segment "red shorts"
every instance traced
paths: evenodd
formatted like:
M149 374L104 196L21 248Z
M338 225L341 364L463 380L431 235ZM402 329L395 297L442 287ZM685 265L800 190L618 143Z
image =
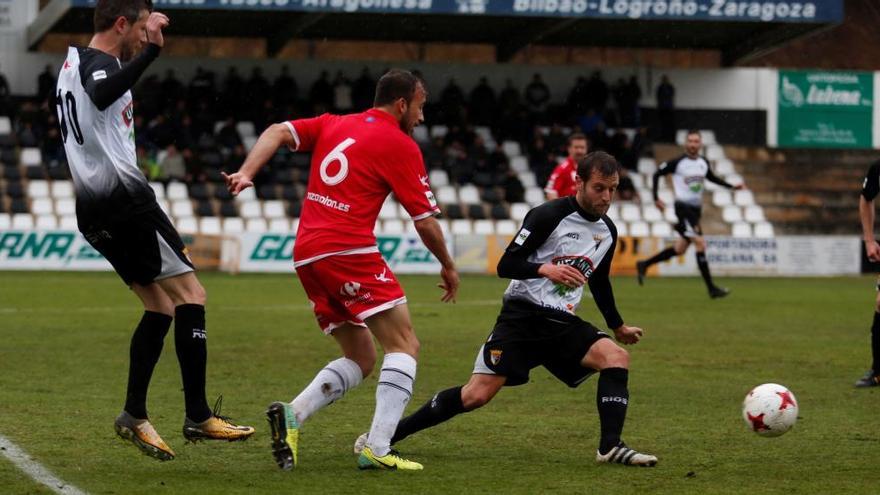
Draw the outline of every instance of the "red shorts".
M325 333L329 334L335 328L347 323L362 326L366 326L363 320L397 305L406 303L406 298L402 289L393 273L379 253L330 256L297 268L297 273L315 313L319 325Z

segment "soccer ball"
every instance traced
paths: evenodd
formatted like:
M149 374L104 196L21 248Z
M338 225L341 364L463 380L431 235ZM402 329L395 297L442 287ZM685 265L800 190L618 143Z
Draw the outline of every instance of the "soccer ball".
M751 390L744 399L742 415L749 428L761 436L772 437L780 436L790 430L796 422L799 409L794 394L784 386L772 383L766 383L758 386Z

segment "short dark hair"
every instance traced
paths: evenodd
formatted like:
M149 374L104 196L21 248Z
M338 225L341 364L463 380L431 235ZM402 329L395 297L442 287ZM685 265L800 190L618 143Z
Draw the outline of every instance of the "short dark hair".
M374 101L374 106L378 107L391 104L401 98L404 98L407 103L411 102L419 85L425 88L425 83L418 77L408 70L400 69L391 69L382 76L377 83Z
M119 17L125 17L129 23L133 23L137 21L142 10L153 11L153 4L152 0L97 0L93 19L95 32L102 32L112 27Z
M688 130L686 135L688 136L693 135L697 135L702 138L702 137L701 133L699 129L693 129L693 128Z
M598 172L601 177L609 177L619 173L620 166L617 160L611 155L602 151L596 151L589 154L578 162L577 167L577 175L585 182L589 181L591 176L594 171Z
M568 147L572 145L573 141L580 140L588 141L588 139L586 135L582 133L578 132L571 134L568 138L567 143Z

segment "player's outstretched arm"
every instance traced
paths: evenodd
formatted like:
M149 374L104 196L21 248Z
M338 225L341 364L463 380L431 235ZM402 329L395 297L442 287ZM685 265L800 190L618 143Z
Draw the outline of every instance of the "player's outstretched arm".
M443 302L455 302L457 292L460 282L459 276L455 267L454 261L447 249L441 227L434 217L428 217L414 222L415 228L423 243L438 260L441 264L441 276L443 283L437 285L445 292L441 298Z
M237 195L243 190L253 186L253 179L260 170L271 158L281 145L295 146L295 141L289 129L285 123L278 123L270 126L263 132L249 153L238 172L229 175L222 173L228 189L233 196Z

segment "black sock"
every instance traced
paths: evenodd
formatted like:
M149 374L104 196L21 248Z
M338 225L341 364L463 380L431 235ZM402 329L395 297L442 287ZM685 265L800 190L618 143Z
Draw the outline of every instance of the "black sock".
M872 334L871 341L873 364L872 368L875 376L880 375L880 313L875 312L874 315L871 334Z
M699 270L703 278L708 289L710 290L714 288L714 286L710 272L708 263L706 257L705 252L697 252L696 257Z
M629 396L627 387L628 377L628 370L623 368L608 368L600 371L597 389L597 406L600 419L601 435L599 450L603 455L620 443L625 420Z
M672 246L661 251L645 261L645 266L648 267L654 264L662 262L672 258L677 255L677 254Z
M154 368L160 356L163 347L164 339L168 332L172 321L172 317L158 312L145 311L131 338L130 349L130 360L126 400L124 410L136 418L141 419L147 419L146 402L147 392Z
M459 414L466 412L462 402L461 395L462 386L458 386L439 392L414 413L402 419L399 423L390 443L393 445L416 432L429 428L446 421Z
M186 417L195 422L203 422L213 415L205 398L206 367L207 355L205 321L205 306L194 304L184 304L176 307L175 314L175 339L176 351L181 371L185 397Z

